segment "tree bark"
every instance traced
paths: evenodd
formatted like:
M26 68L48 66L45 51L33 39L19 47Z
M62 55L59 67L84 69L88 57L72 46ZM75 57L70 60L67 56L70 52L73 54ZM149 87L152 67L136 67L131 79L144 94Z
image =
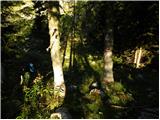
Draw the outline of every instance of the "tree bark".
M104 43L105 47L104 48L104 71L103 84L110 83L110 82L114 82L113 71L113 63L112 56L113 42L114 38L113 37L113 9L112 4L110 5L109 3L107 7L108 9L106 10L108 10L107 14L106 23L106 33Z
M104 75L103 82L105 83L114 82L113 71L113 67L112 52L112 45L110 46L109 47L108 44L112 44L113 40L113 38L107 34L105 40L105 42L107 45L105 45L104 56Z
M54 75L54 96L58 96L57 95L61 98L64 98L65 96L66 88L64 82L64 78L63 74L61 58L60 51L60 43L59 30L58 26L59 28L59 18L60 14L59 9L59 3L56 1L52 2L49 2L48 17L48 23L50 39L50 46L48 47L50 50L52 64Z
M135 57L134 62L136 64L136 68L139 68L140 64L140 62L142 54L142 49L141 46L139 50L138 48L135 53Z

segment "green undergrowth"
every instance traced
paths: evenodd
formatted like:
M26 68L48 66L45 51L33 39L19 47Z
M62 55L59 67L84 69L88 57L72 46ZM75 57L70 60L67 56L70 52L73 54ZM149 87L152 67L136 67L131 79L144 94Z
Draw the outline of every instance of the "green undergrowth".
M41 74L38 74L34 80L33 81L32 85L28 86L24 81L22 84L24 96L24 102L21 109L22 109L19 115L18 117L17 115L17 119L28 119L32 118L40 119L49 118L51 113L50 112L55 109L55 108L59 106L59 102L58 98L53 95L54 90L53 85L53 78L51 78L46 82ZM28 78L29 80L29 77Z
M157 106L158 100L157 102L158 92L158 84L157 79L158 73L155 69L152 72L149 65L139 69L136 69L134 65L129 63L125 63L124 56L113 56L114 66L113 70L114 72L114 76L115 82L106 85L105 89L102 89L100 84L103 76L103 58L89 55L87 56L80 56L75 58L74 63L71 69L65 67L64 74L65 82L67 89L66 96L63 104L69 111L73 119L81 118L84 119L90 119L119 118L117 119L126 118L138 118L139 113L138 106L150 106L154 107ZM24 103L22 107L22 110L20 114L17 118L39 118L43 119L45 118L49 118L52 110L56 109L59 105L59 100L53 97L53 77L46 77L42 75L38 75L39 79L35 79L33 84L29 87L25 87L23 84L24 99ZM92 87L93 82L97 84L97 87ZM77 86L73 89L71 89L71 86ZM104 92L102 96L102 91Z
M106 88L106 91L107 95L109 98L108 100L109 104L119 105L122 106L126 106L128 102L134 101L133 100L133 98L131 93L127 92L126 88L125 87L122 83L118 82L113 82L115 83L109 83Z

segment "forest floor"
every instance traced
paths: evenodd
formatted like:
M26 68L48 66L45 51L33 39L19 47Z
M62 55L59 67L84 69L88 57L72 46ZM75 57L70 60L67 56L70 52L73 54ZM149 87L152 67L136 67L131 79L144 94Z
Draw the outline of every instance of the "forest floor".
M103 72L100 70L103 65L100 66L102 60L97 60L96 65L88 60L84 57L85 58L78 58L75 61L76 64L70 70L64 70L64 76L66 84L67 90L67 95L65 99L64 104L68 109L73 119L74 118L133 118L146 118L146 119L150 118L154 119L159 117L159 67L151 64L144 67L140 69L135 69L131 64L114 63L114 67L113 71L114 71L115 82L120 83L123 88L117 88L123 91L117 91L125 95L119 100L116 95L118 93L114 92L112 93L115 94L114 98L118 99L111 102L115 104L108 103L108 99L106 98L102 100L102 98L90 93L92 89L96 90L100 88L90 88L91 84L95 82L98 83L101 78ZM3 83L2 90L2 118L15 118L20 112L22 108L22 104L24 99L24 96L21 89L23 89L19 85L20 81L11 83ZM46 81L53 79L51 63L49 54L43 53L45 54L38 54L37 52L33 52L37 54L33 64L36 66L37 71L42 75L44 79L43 78L44 83L48 83ZM14 64L11 63L7 65L6 64L6 68L15 68L9 72L10 76L19 80L20 75L17 71L16 75L14 69L19 69L20 63ZM132 99L128 101L124 98L128 95L125 94L129 94ZM30 59L30 55L26 57ZM33 53L31 56L36 56ZM25 64L27 63L23 61L22 63ZM12 71L14 75L11 75ZM110 96L110 100L113 95ZM25 61L27 60L25 57ZM14 86L17 85L18 87Z

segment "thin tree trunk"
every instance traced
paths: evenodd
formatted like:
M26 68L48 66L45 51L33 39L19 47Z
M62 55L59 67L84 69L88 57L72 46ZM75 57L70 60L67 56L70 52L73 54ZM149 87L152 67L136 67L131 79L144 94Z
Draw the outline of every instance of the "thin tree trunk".
M140 61L142 53L142 48L140 47L137 60L136 64L136 68L139 68L140 64Z
M68 43L67 39L69 39L65 37L65 44L63 56L62 66L64 66L66 54L67 46L67 41Z
M74 56L75 57L74 53L75 53L74 49L75 41L75 0L71 2L74 2L73 5L74 6L73 11L73 15L74 19L73 17L73 23L72 21L73 25L71 36L71 46L70 51L71 49L70 54L70 61L69 68L71 71L74 64L74 58L75 60Z
M142 50L141 46L139 50L138 48L135 53L134 64L136 64L136 68L139 68L140 64L140 62L142 54Z
M138 51L137 49L135 53L134 64L138 63L137 62Z
M49 2L48 17L49 32L50 38L50 47L49 45L51 57L53 70L54 74L54 96L56 96L58 94L59 97L64 98L65 96L66 89L65 87L63 74L61 58L60 51L60 43L59 30L58 26L59 28L59 14L60 16L59 7L59 3L55 1L53 2Z
M72 54L73 50L73 35L71 35L70 46L70 57L69 66L69 70L73 69L72 68L73 62L72 61L73 55L72 57L73 53Z

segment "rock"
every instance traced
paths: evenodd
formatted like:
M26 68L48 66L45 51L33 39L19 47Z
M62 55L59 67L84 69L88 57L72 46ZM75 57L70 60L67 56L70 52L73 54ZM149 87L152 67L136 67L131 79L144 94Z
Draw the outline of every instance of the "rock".
M97 82L93 82L89 87L89 89L93 89L98 88L98 83Z
M72 118L67 108L63 107L58 108L56 111L54 111L56 112L51 114L50 119L71 119Z
M91 86L96 87L94 88L98 87L98 83L96 82L94 82L94 84L93 82Z

